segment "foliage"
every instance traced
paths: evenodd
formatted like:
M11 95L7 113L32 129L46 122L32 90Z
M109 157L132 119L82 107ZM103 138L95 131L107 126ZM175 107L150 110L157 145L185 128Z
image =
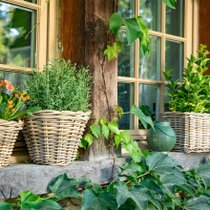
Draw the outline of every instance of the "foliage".
M66 110L75 111L87 111L90 107L89 99L90 101L91 83L92 78L89 73L89 69L82 66L78 66L74 65L69 61L59 58L60 59L55 59L49 64L44 67L43 71L34 71L30 77L26 88L31 97L30 105L32 106L37 105L44 109L64 111Z
M30 99L30 96L25 91L21 91L16 87L13 86L10 81L6 80L1 80L0 83L0 119L3 119L8 121L15 120L19 119L27 115L31 116L33 111L36 111L40 109L37 107L33 107L30 109L24 109L26 104Z
M127 39L128 45L132 44L135 40L139 39L140 41L140 48L144 54L148 52L149 52L149 43L150 45L149 34L148 29L142 17L141 16L137 16L132 18L123 18L120 13L117 12L113 13L109 19L109 26L110 30L115 37L116 37L116 41L112 44L108 44L107 47L104 52L104 55L106 55L109 61L116 57L117 57L118 53L122 51L123 47L123 43L120 39L119 32L122 28L123 30L124 28ZM175 9L176 4L177 0L163 0L167 7L172 8L170 9Z
M179 80L173 81L170 71L165 73L166 80L168 80L168 92L170 108L172 111L183 112L209 113L210 113L210 76L205 74L208 68L210 61L207 57L209 53L207 50L205 45L200 45L198 52L198 57L191 55L188 59L188 64L183 74L183 78L180 82Z

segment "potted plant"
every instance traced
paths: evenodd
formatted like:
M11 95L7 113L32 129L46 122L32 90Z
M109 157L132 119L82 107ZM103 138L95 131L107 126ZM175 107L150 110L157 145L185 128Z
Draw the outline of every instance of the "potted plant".
M34 107L30 109L25 109L25 107L26 103L30 100L30 96L24 91L22 91L12 85L10 81L6 80L1 80L0 83L0 168L8 165L19 131L22 130L23 124L23 122L19 120L26 115L32 115L32 112L38 110L38 108Z
M91 84L92 78L89 73L89 69L82 66L73 65L70 61L66 61L61 58L52 60L52 62L44 67L42 71L33 71L26 86L26 89L31 96L30 107L35 105L41 107L42 111L35 112L33 116L26 118L25 123L24 135L29 152L30 159L35 163L53 165L66 165L75 160L80 141L90 114L89 110L90 106Z
M168 91L170 110L173 112L166 112L162 114L162 119L166 120L171 122L171 125L175 131L177 136L177 143L175 147L175 151L184 151L188 153L191 152L210 152L210 113L210 92L210 76L206 74L210 61L207 57L209 53L207 50L205 45L200 45L198 52L198 56L196 57L192 55L188 60L188 65L183 73L183 77L181 81L173 81L170 73L166 72L165 75L167 81L168 79Z

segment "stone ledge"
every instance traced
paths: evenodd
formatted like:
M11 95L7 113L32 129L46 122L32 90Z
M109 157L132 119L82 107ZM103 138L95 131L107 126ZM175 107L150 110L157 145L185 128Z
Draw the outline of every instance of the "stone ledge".
M66 173L71 177L76 178L90 178L94 183L103 184L110 182L112 179L112 169L113 159L104 159L99 161L76 161L66 166L52 166L32 164L13 164L7 167L0 169L0 199L17 197L19 192L25 190L29 190L37 194L43 194L47 193L47 187L49 182L55 177L61 174ZM117 159L117 166L123 163L125 159Z
M55 177L61 174L66 173L71 177L76 178L90 178L94 183L103 184L110 182L112 179L112 169L113 159L102 159L104 160L92 161L76 161L72 163L67 166L53 166L30 164L13 164L0 170L0 199L17 197L19 192L25 190L29 190L37 194L43 194L47 193L47 187L49 182ZM175 152L169 152L169 156L182 165L184 169L188 169L194 167L200 163L200 161L207 157L210 158L210 154L202 153L204 154L187 154ZM123 158L118 158L116 162L116 166L121 164L126 160ZM117 175L116 170L114 175Z

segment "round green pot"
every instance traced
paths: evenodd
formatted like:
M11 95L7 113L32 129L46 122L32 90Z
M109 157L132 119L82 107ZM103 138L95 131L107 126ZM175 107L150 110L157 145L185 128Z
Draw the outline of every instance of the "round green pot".
M170 123L171 122L157 122L154 126L155 130L154 131L151 127L148 131L147 138L147 140L149 148L150 149L154 151L161 151L159 152L166 151L171 151L175 145L176 141L176 135L173 129L171 128Z

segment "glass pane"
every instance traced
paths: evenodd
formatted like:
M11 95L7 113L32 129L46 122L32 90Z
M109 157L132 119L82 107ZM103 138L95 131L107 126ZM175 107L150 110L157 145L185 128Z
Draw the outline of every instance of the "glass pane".
M0 2L0 63L15 66L34 67L35 45L35 29L34 27L36 23L35 20L35 12L28 9L22 8L6 3Z
M159 37L151 36L150 39L150 52L148 55L144 55L141 53L140 58L139 77L142 79L160 80L160 55L161 54L160 49L160 39Z
M161 0L141 0L140 3L140 14L143 18L147 24L148 28L156 31L160 31L161 25Z
M166 43L166 70L168 69L172 69L173 71L172 77L174 80L182 78L183 64L183 43L172 41L167 40Z
M157 85L153 85L141 84L139 86L139 102L140 108L144 111L145 109L145 114L148 115L149 115L150 112L153 119L153 120L157 120L159 119L160 101L160 97L159 88Z
M11 82L14 86L18 87L23 90L24 90L24 85L27 80L28 76L29 75L24 74L9 72L0 71L0 80L4 80L5 79Z
M127 41L126 37L125 32L121 31L119 37L120 39L124 44L123 43L124 49L119 53L118 58L118 76L134 77L134 56L133 58L134 52L134 48L133 44L129 46L127 45Z
M178 0L177 2L176 9L171 9L167 7L166 10L166 33L175 35L180 36L184 36L184 0Z
M125 18L131 17L134 16L134 0L119 0L118 3L118 10L121 15Z
M129 112L131 108L131 107L134 103L134 84L126 83L118 83L118 105L122 107L124 112ZM125 114L119 121L119 125L120 129L133 129L133 116L129 114Z

